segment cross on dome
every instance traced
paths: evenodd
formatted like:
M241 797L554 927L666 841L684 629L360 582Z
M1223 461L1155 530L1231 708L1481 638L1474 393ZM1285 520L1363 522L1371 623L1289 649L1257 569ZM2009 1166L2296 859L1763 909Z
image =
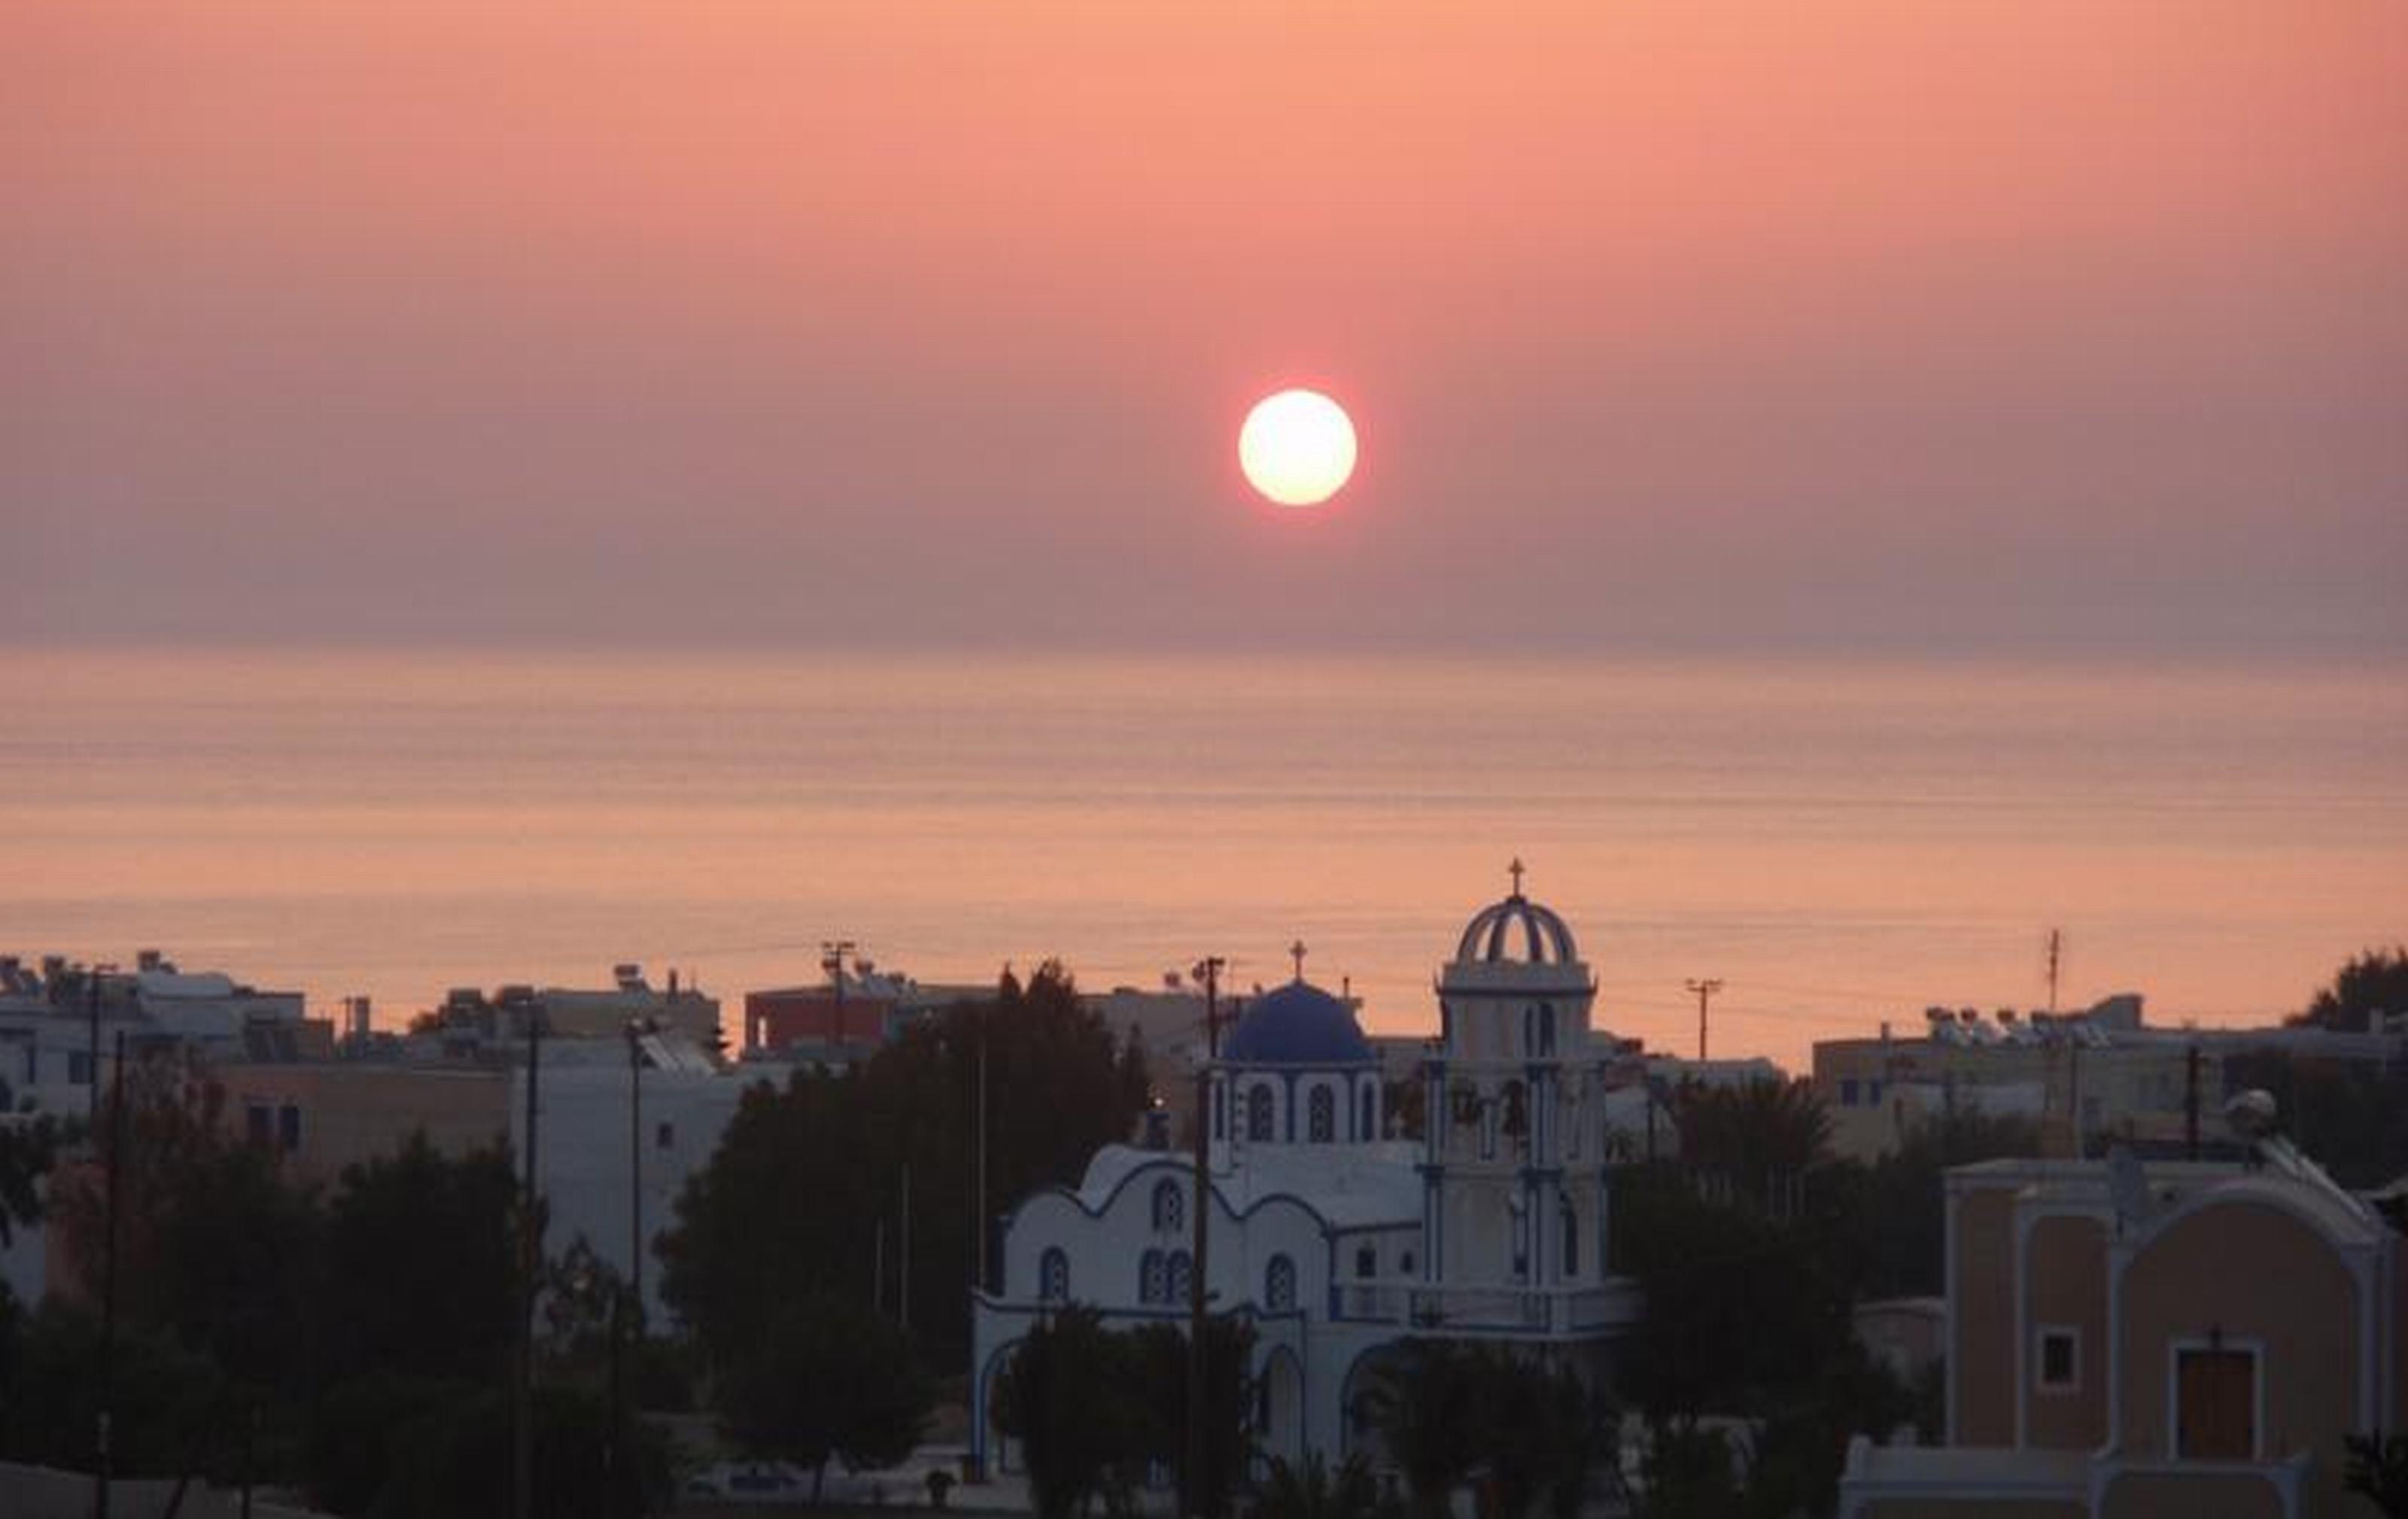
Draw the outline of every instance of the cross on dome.
M1517 900L1523 896L1522 885L1526 868L1522 861L1516 855L1508 866L1512 884L1511 895Z
M1303 979L1303 962L1308 949L1300 937L1292 943L1288 949L1295 965L1295 979L1300 983Z

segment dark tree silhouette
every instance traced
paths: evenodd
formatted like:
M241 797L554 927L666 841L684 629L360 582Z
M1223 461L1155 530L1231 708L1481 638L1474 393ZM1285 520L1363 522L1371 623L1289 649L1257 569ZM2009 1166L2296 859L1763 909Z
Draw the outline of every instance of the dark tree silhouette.
M924 1434L934 1392L916 1364L908 1336L890 1323L820 1295L798 1298L768 1321L760 1336L724 1365L713 1386L721 1431L747 1455L789 1460L814 1472L813 1501L818 1501L831 1457L854 1469L891 1466L910 1454Z
M2386 950L2371 949L2352 958L2341 967L2329 986L2317 991L2307 1008L2288 1020L2293 1024L2350 1033L2370 1032L2374 1017L2383 1014L2408 1014L2408 946L2395 946Z

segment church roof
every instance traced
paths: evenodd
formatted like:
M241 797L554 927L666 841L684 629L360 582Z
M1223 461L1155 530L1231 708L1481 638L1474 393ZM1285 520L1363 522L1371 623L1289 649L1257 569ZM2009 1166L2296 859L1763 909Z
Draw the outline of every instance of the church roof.
M1561 918L1552 910L1525 897L1519 890L1480 911L1469 922L1460 940L1455 958L1457 962L1505 962L1561 966L1578 962L1578 951L1570 932Z
M1220 1052L1223 1061L1237 1064L1353 1065L1375 1063L1376 1056L1349 1006L1338 998L1299 979L1254 999Z

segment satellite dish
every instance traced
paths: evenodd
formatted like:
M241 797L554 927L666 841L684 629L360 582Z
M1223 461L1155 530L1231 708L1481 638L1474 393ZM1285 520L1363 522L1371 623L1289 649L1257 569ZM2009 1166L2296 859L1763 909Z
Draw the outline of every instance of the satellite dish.
M2224 1111L2228 1123L2243 1137L2253 1140L2264 1137L2274 1131L2278 1115L2278 1107L2272 1095L2263 1089L2250 1089L2235 1095L2225 1104Z

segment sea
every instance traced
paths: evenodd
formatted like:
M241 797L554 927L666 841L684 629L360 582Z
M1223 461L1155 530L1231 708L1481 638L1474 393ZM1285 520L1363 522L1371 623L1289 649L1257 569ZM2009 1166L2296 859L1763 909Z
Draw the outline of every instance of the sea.
M2294 1012L2351 954L2408 937L2408 671L2389 666L2028 661L809 651L530 652L18 648L0 653L0 953L130 962L140 948L336 1005L361 993L394 1025L457 986L604 985L621 961L721 994L814 981L824 940L925 982L977 982L1054 957L1089 988L1151 987L1217 953L1240 991L1295 974L1361 997L1369 1028L1403 1034L1435 1028L1432 979L1470 914L1510 890L1509 866L1570 923L1598 983L1597 1022L1654 1048L1694 1053L1699 1039L1691 979L1714 978L1708 1049L1805 1068L1813 1039L1920 1029L1926 1008L2046 1006L2050 934L2059 934L2058 1005L2138 991L2153 1022L2231 1024Z

